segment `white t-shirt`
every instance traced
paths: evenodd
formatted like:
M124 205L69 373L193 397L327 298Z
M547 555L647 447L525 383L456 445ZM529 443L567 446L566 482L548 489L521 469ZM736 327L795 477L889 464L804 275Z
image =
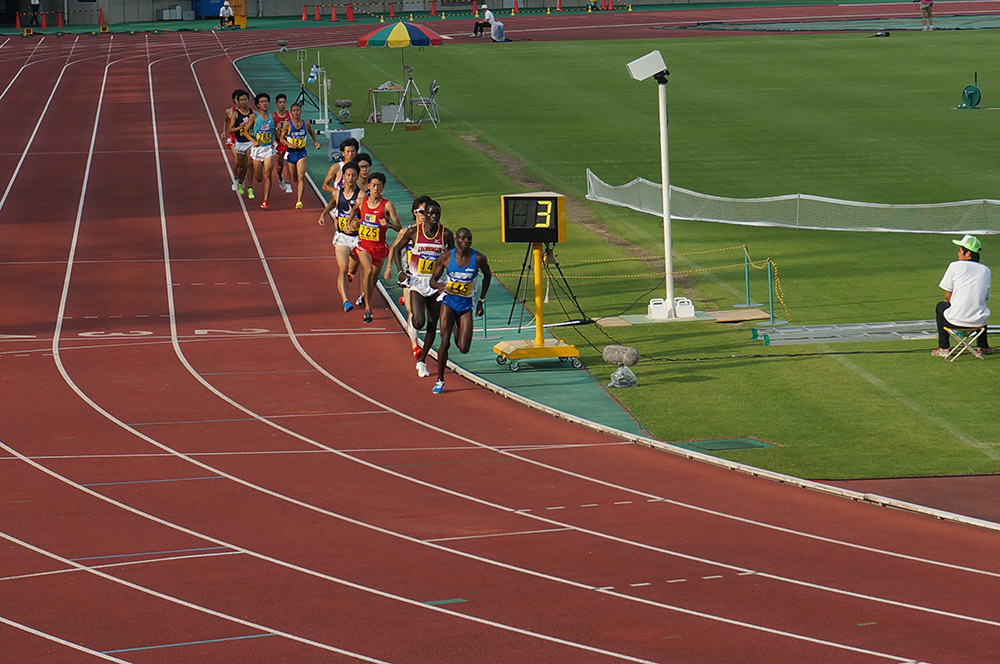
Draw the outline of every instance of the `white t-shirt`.
M220 9L219 16L220 14L220 18L225 18L232 17L234 13L232 7L224 5Z
M493 14L488 8L483 14L484 21L488 22L492 24L496 21Z
M990 314L985 302L990 298L991 274L989 268L980 263L969 260L953 261L947 269L939 285L944 290L951 291L950 306L944 313L946 320L957 326L977 327L987 324Z

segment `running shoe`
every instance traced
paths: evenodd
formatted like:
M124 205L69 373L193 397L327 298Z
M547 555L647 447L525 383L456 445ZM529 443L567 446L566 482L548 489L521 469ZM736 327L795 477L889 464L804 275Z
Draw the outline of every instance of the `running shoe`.
M343 308L345 312L347 312L351 311L354 307L349 301L344 301L343 304Z
M254 199L255 197L254 192L252 187L247 187L246 190L247 195L248 199Z
M373 320L373 314L371 310L366 310L363 319L364 323L371 323Z
M234 178L232 186L232 191L237 191L239 186L239 181Z
M979 348L978 350L980 355L990 355L994 354L994 350L993 347L987 347L983 348Z
M437 380L434 385L432 389L432 393L437 394L442 394L444 391L444 380Z
M414 346L413 349L413 355L415 359L419 357L423 349L419 346Z
M265 200L261 203L260 208L264 210L268 210L269 209L268 204L266 200Z
M416 369L418 376L422 378L431 376L428 370L425 362L416 362Z
M284 192L289 194L293 191L291 183L287 182L281 183L281 187Z
M238 182L235 188L239 195L241 196L243 195L245 190L242 182Z
M298 201L295 205L295 209L303 209L303 203L300 201Z
M364 295L362 294L355 302L356 307L357 306L364 306L365 302Z
M937 357L946 357L950 354L951 350L950 348L937 348L932 351L931 355Z
M399 305L401 306L405 306L405 301L403 296L401 295L398 300Z

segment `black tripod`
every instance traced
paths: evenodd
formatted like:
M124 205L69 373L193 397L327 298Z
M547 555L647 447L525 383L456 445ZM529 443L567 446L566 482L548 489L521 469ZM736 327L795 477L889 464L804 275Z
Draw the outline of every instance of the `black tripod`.
M545 325L547 327L588 324L594 322L583 311L564 274L554 253L553 243L545 243L542 263L546 271L546 277L552 278L550 266L554 264L561 280L581 317L580 319ZM507 324L511 324L515 307L519 302L522 304L521 315L519 319L518 331L520 332L523 325L523 315L526 310L525 299L527 295L528 283L525 277L531 260L532 250L532 245L528 244L525 256L523 260L517 286L514 292L514 298ZM524 297L521 296L522 282L524 289Z
M319 107L318 100L306 87L305 83L300 83L300 91L293 104L297 104L304 109L306 104L311 106L319 112Z

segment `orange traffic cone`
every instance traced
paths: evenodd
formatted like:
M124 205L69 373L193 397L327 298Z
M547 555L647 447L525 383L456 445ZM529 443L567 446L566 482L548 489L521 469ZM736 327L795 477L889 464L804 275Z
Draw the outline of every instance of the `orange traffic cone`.
M40 30L45 30L47 29L47 25L46 14L45 12L40 12L41 20Z
M389 17L394 19L396 16L394 8L394 2L391 1L390 4L389 13Z
M330 22L338 22L338 20L336 10L336 5L332 5L331 8L331 15Z
M63 16L61 11L57 13L57 28L62 28L64 27Z
M435 16L437 15L436 8L436 0L432 0L431 3L430 16L434 17Z
M556 11L561 11L563 10L562 5L562 0L558 0L557 3Z
M519 11L518 3L517 0L514 0L514 2L512 10L512 14L517 14Z
M103 8L99 8L99 18L98 25L105 25L104 17L103 12Z
M320 5L316 3L315 8L314 17L314 21L321 21Z
M303 4L302 16L301 20L303 21L307 21L308 19L307 8L305 4Z
M355 22L354 12L352 3L348 3L346 11L346 17L348 22Z
M22 30L22 28L20 18L20 13L15 12L15 26L14 26L16 30Z

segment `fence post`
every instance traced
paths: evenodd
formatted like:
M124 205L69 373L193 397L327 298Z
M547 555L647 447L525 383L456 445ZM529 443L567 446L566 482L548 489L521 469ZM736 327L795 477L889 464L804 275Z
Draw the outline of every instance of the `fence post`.
M751 261L749 257L748 246L745 244L743 245L744 255L745 295L746 299L745 303L740 303L732 305L735 308L749 308L762 306L762 303L751 302L750 283L750 273Z

